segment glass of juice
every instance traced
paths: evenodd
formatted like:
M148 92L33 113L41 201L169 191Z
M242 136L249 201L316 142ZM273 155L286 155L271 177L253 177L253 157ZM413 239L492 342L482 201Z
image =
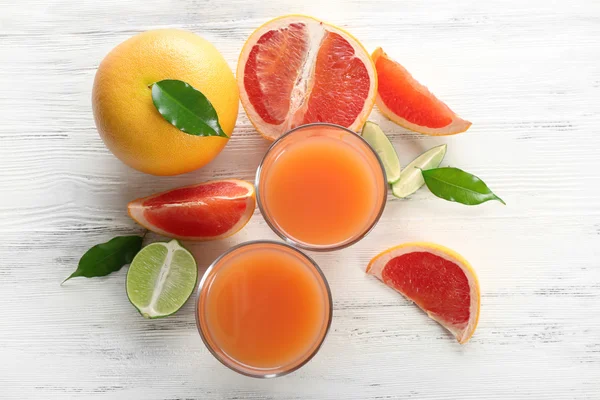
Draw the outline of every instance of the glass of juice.
M376 224L384 210L387 194L387 186L384 168L377 154L362 137L343 127L331 124L316 123L301 126L286 133L273 143L267 152L257 170L256 182L258 206L267 223L285 241L297 247L318 251L336 250L353 244L364 237Z
M332 301L329 286L321 270L313 260L290 245L268 241L252 241L233 247L214 261L201 279L196 309L197 327L204 342L211 353L224 365L237 372L251 377L270 378L287 374L306 364L319 350L330 327L332 315Z

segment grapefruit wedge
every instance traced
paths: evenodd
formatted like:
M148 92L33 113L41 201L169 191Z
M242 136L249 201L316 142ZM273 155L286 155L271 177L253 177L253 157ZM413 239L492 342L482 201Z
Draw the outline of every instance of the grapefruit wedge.
M333 123L358 131L363 125L375 102L377 79L374 64L363 46L351 35L341 29L308 16L290 15L277 18L266 23L253 32L244 45L238 61L237 78L242 104L250 121L261 135L270 140L274 140L290 129L307 123L322 122Z
M380 111L388 118L399 125L413 131L429 135L450 135L464 132L471 126L471 122L464 120L457 115L443 102L435 97L425 86L421 84L399 63L389 58L385 52L379 47L372 53L372 59L375 64L378 78L378 91L376 103Z
M128 212L131 218L149 230L162 235L183 240L198 241L214 240L230 236L242 229L250 219L255 209L255 194L254 187L251 183L240 180L231 179L227 180L212 181L174 189L135 200L128 204Z
M427 313L429 317L435 320L452 333L461 344L466 343L474 333L478 322L480 306L480 293L478 281L475 273L470 265L463 257L451 250L440 245L429 243L407 243L388 249L372 259L367 268L367 273L375 276L388 286L392 288L414 303Z

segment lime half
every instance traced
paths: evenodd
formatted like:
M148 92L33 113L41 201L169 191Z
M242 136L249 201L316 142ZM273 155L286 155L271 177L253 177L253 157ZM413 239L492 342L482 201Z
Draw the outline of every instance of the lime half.
M157 242L147 245L136 255L131 264L127 275L126 288L129 300L145 318L158 318L170 315L178 311L186 302L194 290L198 275L196 261L190 252L181 246L176 239L169 242Z
M401 171L400 163L396 152L391 142L385 134L377 124L369 121L367 121L362 130L362 136L376 152L380 158L384 166L388 183L392 184L399 179Z
M425 170L438 167L445 156L447 146L445 144L433 148L423 153L410 163L400 174L399 180L392 185L392 191L393 195L400 198L404 198L416 192L425 183L420 169Z

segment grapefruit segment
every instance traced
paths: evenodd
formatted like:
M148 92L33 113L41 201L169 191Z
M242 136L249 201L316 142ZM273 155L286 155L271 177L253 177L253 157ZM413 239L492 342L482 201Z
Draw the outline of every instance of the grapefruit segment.
M313 85L308 102L308 106L302 120L302 124L317 122L325 122L334 123L346 127L351 127L364 108L365 102L368 98L371 78L364 62L355 57L355 48L338 33L328 32L323 37L316 60Z
M242 93L241 102L252 124L267 139L274 140L290 129L307 123L322 122L334 123L356 131L361 128L375 102L377 78L373 63L369 55L359 42L345 31L310 17L297 15L289 15L271 20L252 33L242 49L237 68L238 85Z
M380 111L391 120L401 126L420 133L431 135L449 135L464 132L471 126L471 122L464 120L457 115L443 102L435 97L425 86L421 84L399 63L389 58L385 52L379 47L372 53L372 59L375 64L378 77L378 91L376 103Z
M269 124L279 125L285 121L290 107L292 90L308 49L309 43L306 25L293 23L278 30L272 30L265 33L252 48L247 60L243 77L245 87L248 92L248 98L259 117Z
M478 323L480 304L479 284L475 273L470 265L463 257L449 249L435 244L427 243L407 243L387 250L372 259L367 268L367 273L373 275L411 301L415 303L433 319L439 323L452 333L461 344L467 342L473 334Z
M178 188L135 200L128 204L128 214L139 224L152 231L165 236L186 240L201 241L219 239L232 235L241 229L250 220L255 208L255 193L253 185L246 181L230 179L230 180L211 181L195 185Z

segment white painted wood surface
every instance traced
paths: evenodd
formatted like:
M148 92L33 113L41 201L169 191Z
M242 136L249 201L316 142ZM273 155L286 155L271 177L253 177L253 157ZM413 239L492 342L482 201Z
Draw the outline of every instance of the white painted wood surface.
M204 1L106 0L100 1L0 0L0 399L244 399L600 399L600 2L592 0L345 1ZM135 33L154 28L177 27L191 30L214 42L234 69L242 44L253 29L274 16L297 12L315 15L349 30L371 50L380 45L474 125L468 133L448 138L430 138L407 132L374 112L372 116L390 134L404 164L426 148L448 142L447 163L480 175L508 203L467 207L445 202L422 190L405 202L391 197L381 222L363 242L339 252L312 255L323 268L332 287L335 305L333 325L324 347L311 363L288 377L264 381L239 376L220 365L204 347L195 328L192 300L174 317L153 321L143 320L129 303L124 290L125 270L105 278L73 281L61 287L85 249L114 235L142 231L126 214L125 205L131 199L176 186L221 177L251 178L268 144L257 135L241 111L233 139L216 161L199 171L178 177L158 178L138 173L121 164L103 145L95 129L89 101L96 66L111 48ZM369 259L387 247L415 239L438 242L461 252L476 268L482 285L482 311L478 330L468 345L460 346L443 329L402 298L362 272ZM275 239L258 212L247 227L231 239L191 246L202 268L231 245L252 239Z

